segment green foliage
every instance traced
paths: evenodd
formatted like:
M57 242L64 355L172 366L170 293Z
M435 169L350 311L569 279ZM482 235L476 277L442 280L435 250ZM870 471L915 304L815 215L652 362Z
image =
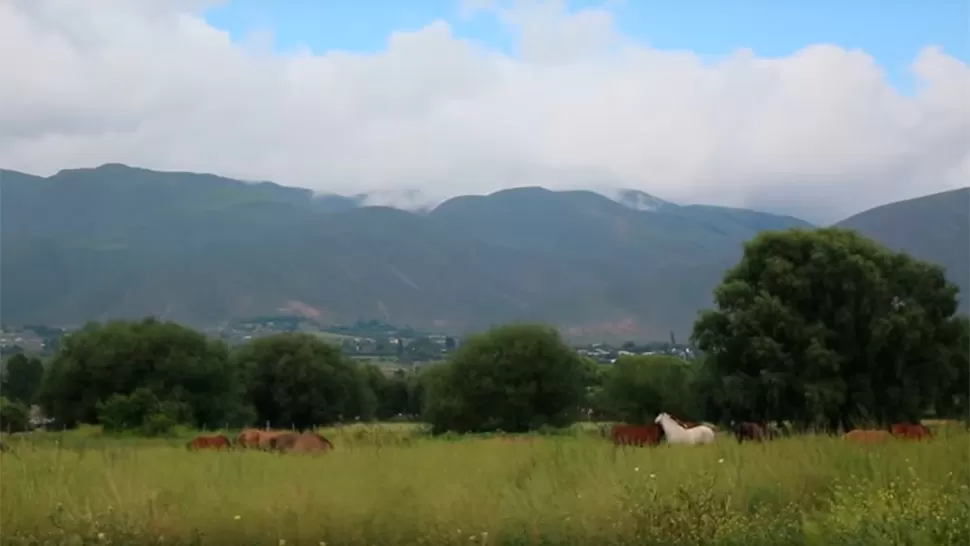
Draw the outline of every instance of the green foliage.
M0 396L0 430L7 432L19 432L27 430L29 425L29 412L28 408L24 403L15 400L11 400L4 396Z
M257 339L237 349L232 358L234 365L244 373L246 386L245 399L252 406L260 423L267 421L277 426L305 428L333 423L343 418L368 420L374 416L377 404L375 394L368 382L368 376L355 362L342 354L339 347L326 343L312 335L288 333Z
M427 394L426 415L435 432L476 432L502 430L508 432L518 432L537 429L543 425L562 426L571 423L584 400L588 366L576 352L564 344L554 329L536 325L509 325L494 328L482 334L471 336L450 359L450 363L432 370Z
M852 231L839 229L763 233L746 245L743 259L727 273L715 293L717 309L703 313L694 326L694 339L709 359L712 375L717 377L711 396L727 417L760 420L769 418L834 427L846 427L858 420L885 422L915 419L951 386L956 373L953 355L961 342L955 317L957 288L946 280L942 268L891 251Z
M64 425L98 422L98 404L117 394L126 396L141 388L151 392L160 400L183 403L191 409L191 421L198 426L222 424L243 412L238 407L241 391L238 374L230 366L227 347L222 342L210 340L200 333L175 323L157 321L150 318L133 322L114 321L104 324L92 323L64 338L62 347L51 361L39 397L47 415Z
M253 452L232 454L189 453L181 440L155 440L97 436L79 431L36 433L10 443L23 454L2 456L0 523L4 545L250 545L431 546L966 546L970 535L970 434L960 425L939 429L933 442L891 442L870 450L827 436L797 436L759 444L727 441L703 448L610 449L604 439L586 434L497 438L428 438L413 427L394 425L353 425L319 431L339 447L324 457L272 456Z
M98 418L106 432L136 432L146 436L158 436L171 434L177 424L189 424L192 419L190 406L182 402L160 400L152 391L146 388L139 388L128 395L114 394L97 404Z
M957 340L952 346L948 355L949 367L951 374L949 386L937 400L936 411L941 416L959 418L970 422L970 319L966 316L958 316L947 322L946 326L954 331L949 334Z
M967 314L970 310L970 210L970 188L964 187L878 207L862 212L840 222L835 227L854 229L891 249L905 251L920 260L945 265L948 279L960 287L960 313Z
M9 399L21 402L28 405L32 403L39 389L43 379L44 371L43 363L36 357L28 357L22 353L13 355L7 359L0 381L0 392Z
M613 412L619 419L631 423L645 423L650 421L661 412L667 412L682 418L697 419L699 415L694 389L695 369L690 363L672 356L662 355L647 355L645 356L623 356L618 359L606 377L603 388L603 395Z
M362 367L362 371L366 378L367 384L375 396L376 402L375 416L378 420L385 421L396 417L408 412L408 401L409 393L407 376L402 373L396 373L390 376L386 375L377 365L368 364Z

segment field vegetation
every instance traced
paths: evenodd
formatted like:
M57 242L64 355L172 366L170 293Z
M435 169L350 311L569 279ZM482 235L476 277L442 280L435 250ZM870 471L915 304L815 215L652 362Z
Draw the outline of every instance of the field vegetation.
M554 544L558 545L731 544L742 546L795 544L960 545L970 540L970 437L961 425L936 425L936 437L930 442L895 442L878 446L855 446L836 437L807 435L742 446L725 436L712 446L665 446L649 449L615 448L592 429L574 428L558 435L430 437L418 426L370 425L321 430L338 448L324 455L282 456L259 452L187 452L181 439L107 438L95 430L35 434L28 440L11 439L0 469L0 527L6 544L318 544L343 545Z

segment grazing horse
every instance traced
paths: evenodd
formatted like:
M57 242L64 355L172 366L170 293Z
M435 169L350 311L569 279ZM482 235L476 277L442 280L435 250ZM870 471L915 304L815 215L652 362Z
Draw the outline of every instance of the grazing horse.
M253 428L242 430L236 439L236 444L241 447L248 448L270 449L272 440L287 432L277 431L267 431Z
M245 448L253 448L258 447L260 434L262 432L258 429L252 428L247 428L240 432L236 439L236 445Z
M891 426L891 435L897 438L919 440L932 438L930 430L925 426L921 424L903 423L896 423Z
M290 452L325 452L333 449L333 444L327 439L321 435L314 432L304 432L302 433L287 433L281 434L269 440L270 448L281 453Z
M731 429L740 444L746 440L755 441L763 441L766 437L764 429L758 423L752 422L732 422Z
M664 434L663 429L655 423L644 425L639 425L619 424L613 425L610 431L610 438L614 445L629 445L641 447L647 445L654 446L659 444Z
M714 442L715 438L715 433L711 428L705 425L700 425L687 429L676 422L669 414L662 412L653 421L661 426L669 444L678 444L695 445L708 444Z
M187 448L190 450L215 449L230 448L231 446L229 439L225 435L206 436L198 436L188 443Z
M888 432L884 430L856 429L848 432L843 435L843 439L849 441L861 444L872 444L883 443L891 439L892 435Z

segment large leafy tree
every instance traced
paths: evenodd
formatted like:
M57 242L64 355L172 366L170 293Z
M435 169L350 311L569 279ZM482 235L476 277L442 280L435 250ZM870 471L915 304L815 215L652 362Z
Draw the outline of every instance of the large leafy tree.
M399 370L389 376L382 371L379 366L372 364L366 364L361 367L369 387L374 393L376 400L376 406L375 417L379 420L386 420L405 414L408 409L408 379L407 374Z
M938 400L936 405L936 409L939 415L947 417L956 417L966 420L970 420L970 318L962 316L950 324L956 331L955 335L959 340L953 347L949 356L952 374L950 386Z
M368 381L368 375L351 359L342 354L339 347L327 343L309 334L286 333L257 339L237 349L233 355L233 361L243 372L246 378L246 397L255 409L260 424L266 421L275 426L294 426L301 429L333 423L341 419L371 419L378 403Z
M834 428L862 421L883 422L917 418L957 377L953 356L960 341L960 320L955 315L958 289L946 281L942 268L890 250L851 230L829 229L764 232L746 245L741 262L727 272L715 292L716 309L704 312L695 324L693 335L698 347L706 353L711 373L718 378L715 397L727 417L755 419L782 419Z
M645 423L652 419L660 412L667 412L684 419L698 419L697 400L693 391L695 368L688 362L670 355L646 355L644 356L623 356L618 359L607 375L603 388L603 397L615 416L629 423Z
M199 426L220 426L239 415L240 382L229 363L227 347L224 343L209 339L199 332L174 323L148 318L140 321L114 321L103 324L91 323L64 338L60 349L50 362L39 397L47 415L66 425L98 422L99 405L115 395L126 396L141 388L153 393L159 400L168 401L190 408L190 420Z
M43 380L44 369L40 359L19 353L9 357L5 364L0 381L0 391L8 399L26 404L31 404Z
M427 387L426 416L435 431L476 432L502 430L509 432L520 432L545 426L563 426L573 421L585 399L585 390L589 372L588 366L576 352L564 344L555 329L537 325L522 324L496 327L484 333L470 337L450 359L450 363L433 368L429 373Z

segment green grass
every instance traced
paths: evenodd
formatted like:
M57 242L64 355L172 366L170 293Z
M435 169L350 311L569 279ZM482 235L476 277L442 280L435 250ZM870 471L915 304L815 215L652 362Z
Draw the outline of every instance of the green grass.
M327 455L275 455L263 453L188 453L183 439L151 440L106 438L91 430L8 440L14 451L3 455L0 470L0 525L4 545L27 544L326 544L331 546L496 545L574 545L727 544L742 546L800 544L918 545L970 544L970 437L961 426L941 431L931 443L897 442L865 448L828 437L796 437L759 445L740 445L724 436L714 446L617 449L587 430L564 436L534 437L530 442L493 438L428 438L414 425L350 426L325 432L338 448Z

